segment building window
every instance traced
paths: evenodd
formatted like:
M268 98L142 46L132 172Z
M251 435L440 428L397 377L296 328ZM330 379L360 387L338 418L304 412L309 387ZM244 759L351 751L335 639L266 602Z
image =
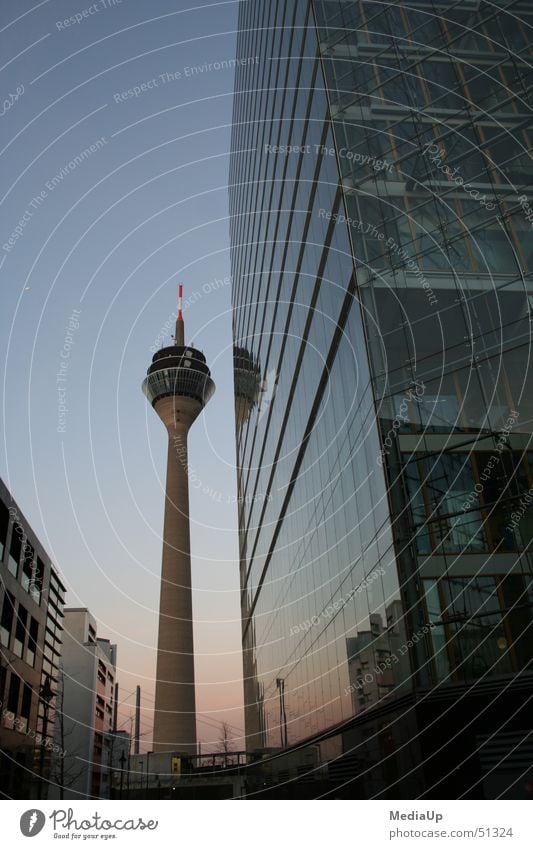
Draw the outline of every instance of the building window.
M3 708L4 704L5 690L7 678L7 668L0 664L0 709Z
M0 499L0 560L3 560L4 553L9 523L9 513L8 509L4 503Z
M7 709L14 716L16 716L18 712L18 705L20 689L20 678L13 672L11 672L9 690L8 694Z
M38 556L33 566L33 572L30 584L29 592L34 601L40 606L44 575L44 564Z
M23 532L23 527L18 523L13 524L10 546L8 564L9 571L17 578L22 545L21 543Z
M22 658L23 656L25 639L26 635L28 614L26 609L19 603L18 613L15 631L15 637L13 646L13 650L17 657Z
M518 550L528 545L533 531L533 511L528 509L531 478L528 471L529 466L519 452L473 452L469 455L460 452L444 454L437 458L433 457L402 455L406 463L404 473L413 523L413 530L419 554L479 553L496 550L500 552ZM519 510L523 503L527 506Z
M27 592L31 591L30 590L34 569L34 563L35 553L32 545L27 540L24 548L23 565L22 567L21 582L23 589Z
M30 715L32 699L32 689L28 684L24 683L23 688L19 720L17 724L17 729L20 731L26 731L28 727Z
M0 625L0 641L3 646L9 647L11 633L13 621L15 600L14 596L10 593L6 592L4 597Z
M31 617L28 640L28 644L26 652L26 661L30 666L34 667L35 665L38 637L38 632L39 626L37 620Z
M476 577L446 577L439 580L424 580L429 620L435 625L431 632L437 676L440 680L447 678L461 681L496 675L509 674L517 670L515 644L517 635L511 633L512 621L502 612L506 597L502 594L505 577L484 575ZM531 623L531 611L527 605L522 605L520 627L524 625L524 618ZM525 590L521 584L522 595L525 599Z
M22 716L29 719L30 715L31 706L32 698L32 689L29 685L25 683L23 689L23 693L20 712Z

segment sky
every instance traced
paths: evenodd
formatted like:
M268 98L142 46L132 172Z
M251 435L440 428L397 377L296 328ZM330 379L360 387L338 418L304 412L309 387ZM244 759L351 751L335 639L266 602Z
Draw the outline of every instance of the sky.
M186 337L205 353L218 390L190 432L189 461L198 484L191 488L191 535L194 600L198 730L203 749L216 748L222 720L231 724L235 748L244 749L242 707L229 254L228 175L234 70L226 64L235 57L237 2L195 3L190 0L99 0L92 4L83 0L3 0L0 11L1 77L0 156L3 178L0 191L0 342L3 365L1 475L68 586L67 605L88 607L98 622L98 635L117 643L120 688L119 727L129 731L136 684L141 685L143 744L149 749L153 700L166 457L166 431L140 390L154 350L169 340L178 282L184 284Z

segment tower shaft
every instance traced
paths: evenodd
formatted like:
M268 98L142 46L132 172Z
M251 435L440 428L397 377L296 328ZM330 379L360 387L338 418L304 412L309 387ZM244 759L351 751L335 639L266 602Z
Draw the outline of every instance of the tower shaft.
M179 399L179 410L175 408L177 398L164 398L156 404L156 411L166 425L168 433L168 448L159 621L154 723L154 751L178 750L190 754L196 754L195 688L190 542L187 442L189 428L197 414L199 405L191 399Z

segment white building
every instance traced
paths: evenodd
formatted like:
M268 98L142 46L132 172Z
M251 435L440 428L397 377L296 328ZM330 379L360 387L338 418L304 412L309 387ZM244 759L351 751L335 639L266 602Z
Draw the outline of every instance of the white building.
M62 656L62 674L58 688L56 734L56 741L63 755L55 760L52 779L57 787L51 787L50 797L55 798L75 799L86 798L109 798L113 760L114 697L116 672L116 647L107 640L97 638L95 620L86 608L65 608Z

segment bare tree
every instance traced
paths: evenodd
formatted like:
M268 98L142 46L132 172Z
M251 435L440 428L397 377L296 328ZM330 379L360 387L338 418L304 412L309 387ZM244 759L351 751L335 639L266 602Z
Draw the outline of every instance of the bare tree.
M233 741L233 737L231 733L229 724L224 721L221 724L221 735L219 739L219 743L220 751L224 753L224 766L227 767L228 759L228 753L230 752L232 743Z
M77 768L74 764L74 760L70 758L67 766L65 762L68 749L69 739L74 731L73 727L66 731L65 726L64 699L64 673L62 665L59 670L56 697L55 724L54 735L60 749L59 753L54 755L52 761L52 767L49 778L58 786L61 800L63 800L65 787L70 787L88 768L85 764Z

